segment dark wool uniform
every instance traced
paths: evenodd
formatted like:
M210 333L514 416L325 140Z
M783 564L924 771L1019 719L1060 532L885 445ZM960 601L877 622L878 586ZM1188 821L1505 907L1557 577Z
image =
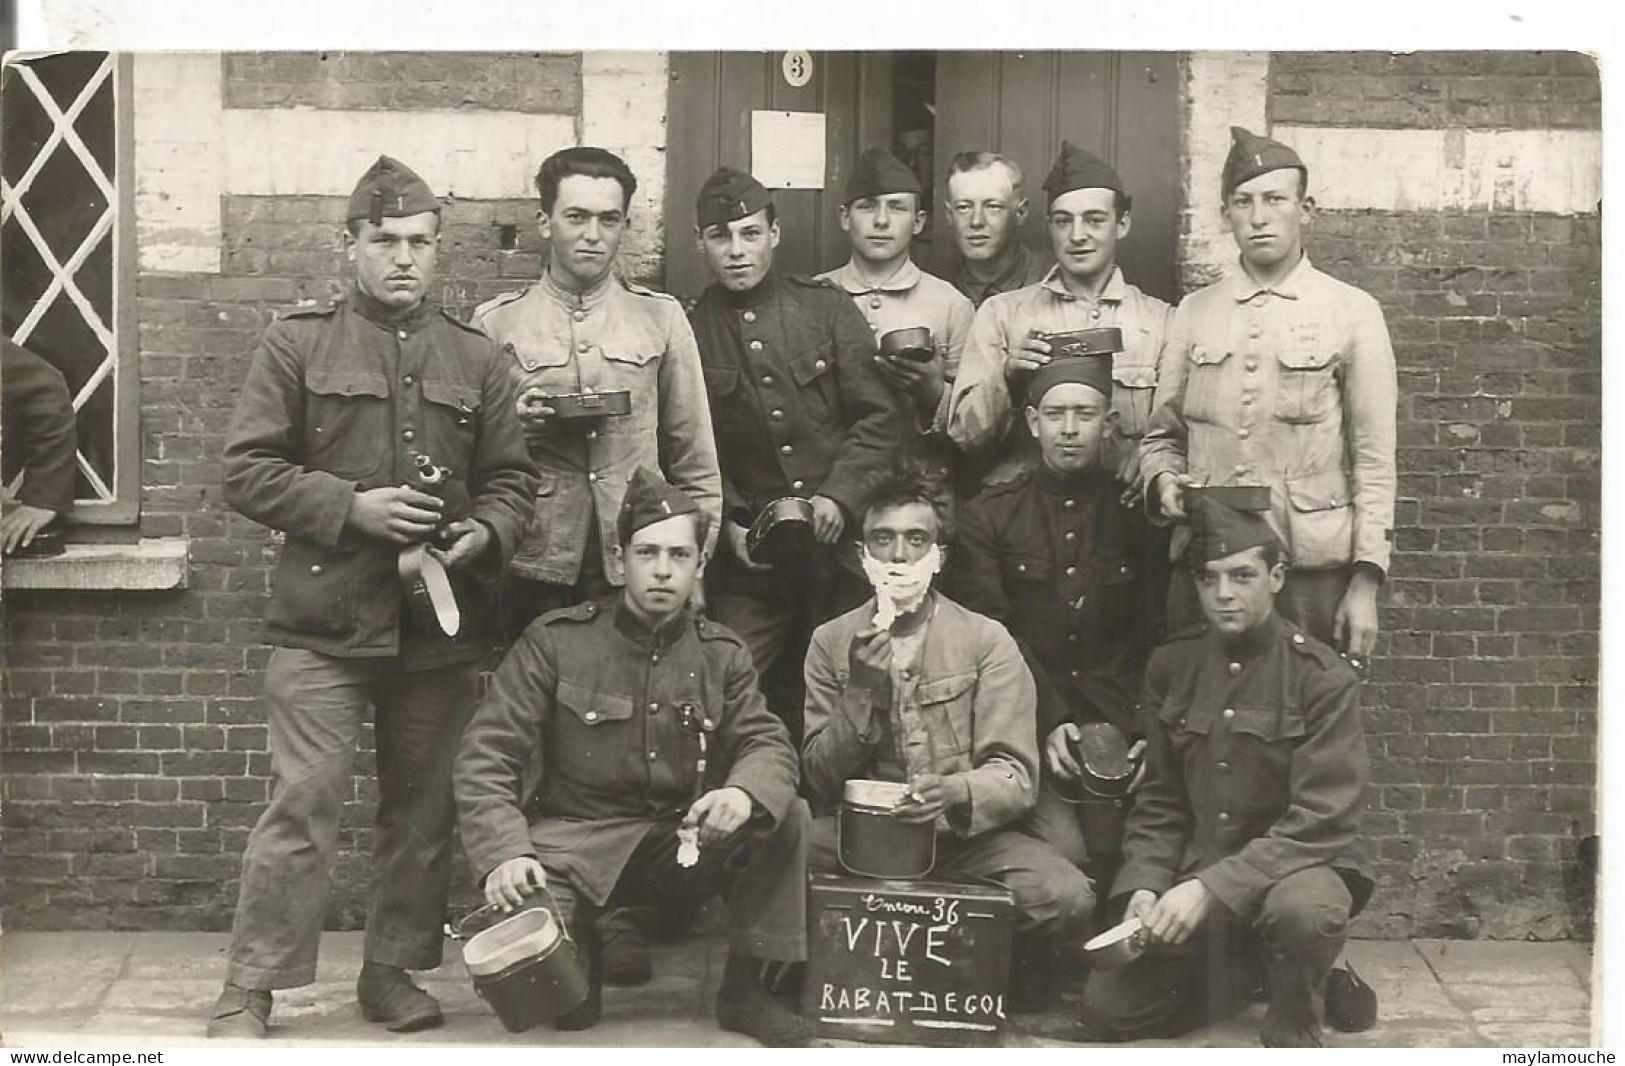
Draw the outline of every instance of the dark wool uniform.
M476 698L477 661L488 650L489 588L517 543L534 495L535 479L514 408L513 386L501 354L487 338L427 301L398 319L355 286L348 298L326 309L294 312L269 325L256 351L227 436L224 454L226 500L241 513L286 534L265 622L273 652L265 677L268 737L276 783L272 801L248 838L227 981L248 990L293 987L312 982L342 807L351 797L351 764L369 707L374 710L380 791L374 825L373 898L367 922L365 960L410 970L439 966L454 813L449 774L454 743ZM454 469L472 496L472 517L490 528L493 544L474 565L482 580L452 569L465 626L456 638L422 629L404 609L396 543L366 536L346 524L357 492L409 483L419 454ZM356 187L350 218L409 216L440 208L427 186L402 164L383 156Z
M8 484L19 473L26 473L16 502L62 515L71 508L73 500L76 442L76 425L72 397L62 373L44 359L12 341L9 336L0 336L3 360L0 364L0 444L5 452L4 482Z
M1141 703L1149 746L1147 776L1127 819L1123 866L1112 885L1111 898L1120 902L1139 889L1161 894L1194 876L1217 898L1205 923L1182 946L1156 944L1122 969L1093 972L1086 988L1083 1016L1095 1037L1116 1040L1174 1036L1246 1005L1262 966L1269 979L1271 1013L1318 1030L1325 978L1342 948L1347 922L1369 898L1371 884L1355 860L1356 835L1369 771L1355 673L1334 651L1274 612L1247 632L1230 638L1204 626L1183 631L1151 654Z

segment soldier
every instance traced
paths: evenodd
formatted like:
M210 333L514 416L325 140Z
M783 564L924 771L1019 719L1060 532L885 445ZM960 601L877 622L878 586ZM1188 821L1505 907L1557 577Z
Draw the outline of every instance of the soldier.
M861 512L870 486L895 459L908 424L897 397L875 367L872 332L847 296L828 282L773 271L780 231L768 192L751 176L724 166L708 179L698 195L696 241L715 283L706 290L691 316L705 373L723 478L724 512L719 547L708 568L712 614L744 638L762 675L785 653L798 665L812 625L863 599L866 591L851 547L839 547L842 534ZM767 504L789 495L810 500L816 549L797 570L767 567L749 558L745 533ZM780 701L774 708L799 737L800 710L798 701Z
M15 556L58 554L62 550L58 522L72 507L76 449L76 421L70 392L63 374L41 357L14 342L8 335L0 335L0 421L0 445L5 451L4 477L0 481L0 499L7 505L0 523L0 554ZM26 475L14 500L5 488L20 474Z
M903 821L932 823L937 831L937 873L992 880L1011 890L1019 913L1011 1006L1019 1011L1041 1009L1066 938L1087 928L1093 909L1093 888L1082 872L1044 842L1018 830L1033 805L1039 773L1034 679L1014 641L999 623L960 606L930 587L943 559L943 500L923 479L902 474L878 487L863 517L863 566L876 592L870 601L817 628L806 659L806 737L802 752L806 789L815 811L824 816L839 803L846 780L857 778L908 782L914 798L896 812ZM818 866L834 866L833 818L814 824Z
M1181 632L1151 655L1142 703L1150 741L1147 777L1128 816L1123 865L1108 898L1143 924L1150 947L1124 968L1091 972L1085 991L1082 1017L1092 1037L1109 1041L1172 1037L1244 1007L1264 970L1270 1002L1259 1037L1265 1046L1319 1047L1325 978L1341 950L1348 921L1368 900L1372 885L1352 858L1369 767L1353 670L1331 649L1281 616L1274 605L1286 578L1279 541L1256 508L1268 508L1265 490L1227 488L1187 491L1194 530L1187 557L1207 624Z
M536 485L514 408L513 387L499 351L484 335L454 318L431 300L442 208L426 184L402 163L383 155L360 179L348 203L346 248L355 279L346 298L325 309L295 311L267 327L243 386L224 450L226 500L242 514L287 534L266 620L273 651L265 675L269 748L276 780L273 797L247 842L226 985L207 1028L210 1036L264 1037L274 990L313 982L328 884L355 751L369 707L374 711L380 793L374 825L374 880L358 994L364 1016L399 1032L441 1024L440 1006L405 973L440 965L454 814L450 775L454 746L476 698L478 661L489 648L489 590L518 540ZM420 455L457 470L471 495L471 516L449 524L453 542L442 555L463 606L463 624L455 638L430 629L405 612L396 559L402 547L422 542L442 521L439 497L404 486Z
M1027 248L1019 239L1019 230L1028 215L1029 203L1025 195L1023 170L1012 158L986 151L959 152L950 162L945 181L945 202L958 253L958 263L949 281L978 308L991 296L1036 284L1043 279L1053 262L1046 256Z
M721 516L720 478L698 353L685 315L676 299L624 280L614 268L638 180L622 159L598 147L569 147L543 161L534 179L540 199L539 230L550 251L542 278L523 293L506 293L480 306L472 317L509 355L519 395L519 411L541 479L533 513L504 585L504 627L511 642L537 614L607 593L624 584L623 564L610 533L631 473L641 465L657 467L715 520ZM565 418L548 399L584 391L629 391L629 415Z
M874 147L863 154L848 181L839 224L850 239L852 255L846 264L819 276L847 292L869 324L876 340L891 331L924 326L931 332L935 352L924 361L880 352L873 359L885 381L913 401L915 432L908 434L907 449L944 488L953 485L956 450L941 432L948 395L975 312L970 302L949 284L921 270L910 258L910 245L926 224L919 181L915 173L883 148Z
M1292 148L1232 126L1233 144L1222 177L1223 212L1241 256L1228 277L1184 298L1172 322L1157 390L1157 409L1142 447L1148 506L1160 521L1184 523L1183 489L1190 485L1266 485L1271 491L1270 521L1287 554L1286 583L1278 604L1280 611L1325 643L1346 648L1355 663L1370 655L1377 633L1376 594L1389 566L1394 515L1397 384L1394 357L1381 309L1372 296L1314 269L1304 251L1301 234L1315 207L1307 189L1307 169ZM1169 623L1176 627L1194 615L1194 590L1184 574L1176 571L1169 592ZM1176 527L1170 549L1182 552L1188 531Z
M1027 387L1026 424L1039 445L1040 465L1010 482L989 487L965 506L957 546L956 593L967 607L1002 622L1031 653L1040 683L1038 735L1043 745L1046 775L1031 826L1068 858L1104 879L1120 847L1112 810L1079 824L1083 809L1064 803L1049 781L1075 782L1081 773L1071 749L1085 723L1109 723L1126 738L1141 736L1137 699L1165 588L1166 557L1139 508L1124 506L1101 454L1114 413L1110 409L1112 364L1110 354L1054 358L1033 373Z
M1137 445L1151 411L1158 357L1170 312L1169 305L1126 282L1116 259L1118 242L1130 235L1132 200L1115 170L1094 155L1065 141L1044 186L1049 198L1048 224L1056 264L1039 284L990 298L979 310L950 401L947 425L948 436L965 451L991 451L998 462L986 480L996 484L1033 465L1036 458L1012 417L1026 376L1050 358L1052 345L1035 334L1114 326L1122 331L1124 349L1113 358L1113 409L1118 416L1108 441L1108 456L1126 498L1138 501L1140 481Z
M797 761L785 726L766 709L745 644L733 633L686 610L707 539L708 518L693 500L641 467L624 497L615 534L627 557L623 592L543 616L510 649L464 737L455 772L463 844L489 902L510 908L544 885L558 901L562 918L587 955L591 990L586 1001L554 1022L559 1029L586 1029L600 1019L600 973L593 919L605 907L642 906L673 897L696 901L726 891L732 918L731 944L714 1008L719 1025L775 1047L813 1044L814 1028L763 988L763 962L790 964L806 959L805 885L809 814L797 793ZM690 834L697 854L679 845Z

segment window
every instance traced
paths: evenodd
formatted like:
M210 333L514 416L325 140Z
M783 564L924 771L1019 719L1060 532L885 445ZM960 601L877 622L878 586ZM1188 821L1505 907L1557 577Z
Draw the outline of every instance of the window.
M18 342L61 369L73 393L78 429L77 479L73 520L86 523L129 524L137 518L140 487L134 272L129 62L104 51L10 56L0 86L0 254L4 329Z

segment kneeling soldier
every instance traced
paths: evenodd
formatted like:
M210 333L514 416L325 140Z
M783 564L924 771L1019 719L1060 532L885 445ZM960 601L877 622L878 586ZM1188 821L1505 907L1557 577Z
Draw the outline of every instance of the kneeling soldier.
M1285 579L1280 545L1259 510L1269 507L1267 488L1188 489L1194 537L1188 557L1207 624L1177 635L1154 652L1147 667L1143 712L1150 743L1148 775L1128 817L1122 867L1109 898L1127 897L1127 913L1143 921L1149 949L1123 968L1091 973L1082 1012L1092 1037L1107 1040L1171 1037L1244 1007L1263 970L1269 981L1269 1006L1259 1038L1265 1046L1319 1046L1325 979L1344 943L1346 923L1368 899L1372 885L1351 859L1369 766L1354 672L1335 652L1277 613L1274 600Z
M797 791L796 755L784 725L766 709L745 643L729 630L686 611L706 540L707 518L690 498L641 467L627 491L616 525L625 560L626 587L616 595L545 615L527 628L504 659L463 740L454 775L463 844L490 903L516 907L535 886L546 885L561 906L563 920L587 955L592 992L586 1001L554 1022L561 1029L587 1029L599 1020L601 970L594 922L604 910L726 893L734 927L716 1004L718 1024L773 1046L806 1046L814 1042L814 1028L769 994L761 982L762 961L793 963L806 959L805 885L809 814ZM698 842L697 862L682 848L683 838Z

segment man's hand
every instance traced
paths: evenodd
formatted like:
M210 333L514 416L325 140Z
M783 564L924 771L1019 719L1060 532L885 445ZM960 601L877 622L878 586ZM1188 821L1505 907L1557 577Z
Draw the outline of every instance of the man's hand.
M889 683L892 658L891 635L888 629L873 627L864 629L854 634L849 649L849 684L851 688L872 692L882 691Z
M1052 348L1048 341L1040 338L1035 331L1029 331L1017 347L1010 351L1005 360L1004 371L1008 380L1025 373L1029 373L1050 362Z
M1048 736L1045 746L1046 759L1050 771L1064 780L1076 780L1083 770L1074 757L1069 744L1081 740L1081 732L1076 724L1064 723L1055 728Z
M446 533L455 538L448 549L430 549L449 568L467 566L479 557L491 543L493 535L487 525L470 517L446 525Z
M442 502L439 498L403 485L399 487L382 487L355 493L345 523L363 534L405 545L412 544L425 539L440 522Z
M945 776L930 772L917 775L909 782L909 797L892 812L902 822L914 824L932 822L940 813L960 807L969 802L969 789L962 775L956 774Z
M1377 592L1379 582L1374 573L1365 567L1356 565L1350 583L1335 612L1333 636L1338 646L1347 652L1351 666L1358 670L1374 649L1378 631Z
M942 350L938 347L929 361L918 362L904 358L891 358L877 354L874 359L878 372L893 387L915 399L917 407L929 414L934 412L940 401L945 384L945 368Z
M1158 476L1154 484L1157 494L1159 508L1163 516L1172 521L1187 521L1188 517L1183 500L1184 488L1197 485L1197 478L1187 473L1172 474L1164 473Z
M1177 885L1161 896L1151 909L1148 917L1143 919L1152 940L1175 945L1184 943L1212 910L1217 899L1200 880L1193 878Z
M1157 895L1149 889L1139 889L1134 891L1130 897L1125 913L1125 918L1139 918L1144 926L1149 927L1150 916L1157 901Z
M771 569L770 565L753 561L748 552L747 543L748 529L728 519L723 519L721 537L727 548L746 569L756 571L766 571Z
M29 545L37 534L57 516L57 512L24 504L17 504L0 519L0 554L8 555Z
M546 872L536 858L526 855L507 860L499 865L487 876L484 887L484 897L489 904L498 906L505 912L523 904L526 896L546 886Z
M813 509L813 530L815 539L821 544L836 544L845 525L845 519L840 507L834 500L826 496L818 495L812 497L810 501Z
M550 419L557 415L557 410L547 402L547 396L538 388L532 387L525 390L516 400L516 412L519 416L527 443L534 444L545 438Z
M752 814L752 801L749 795L738 787L729 786L709 791L694 802L683 820L683 826L698 827L700 846L709 846L719 844L746 824Z

